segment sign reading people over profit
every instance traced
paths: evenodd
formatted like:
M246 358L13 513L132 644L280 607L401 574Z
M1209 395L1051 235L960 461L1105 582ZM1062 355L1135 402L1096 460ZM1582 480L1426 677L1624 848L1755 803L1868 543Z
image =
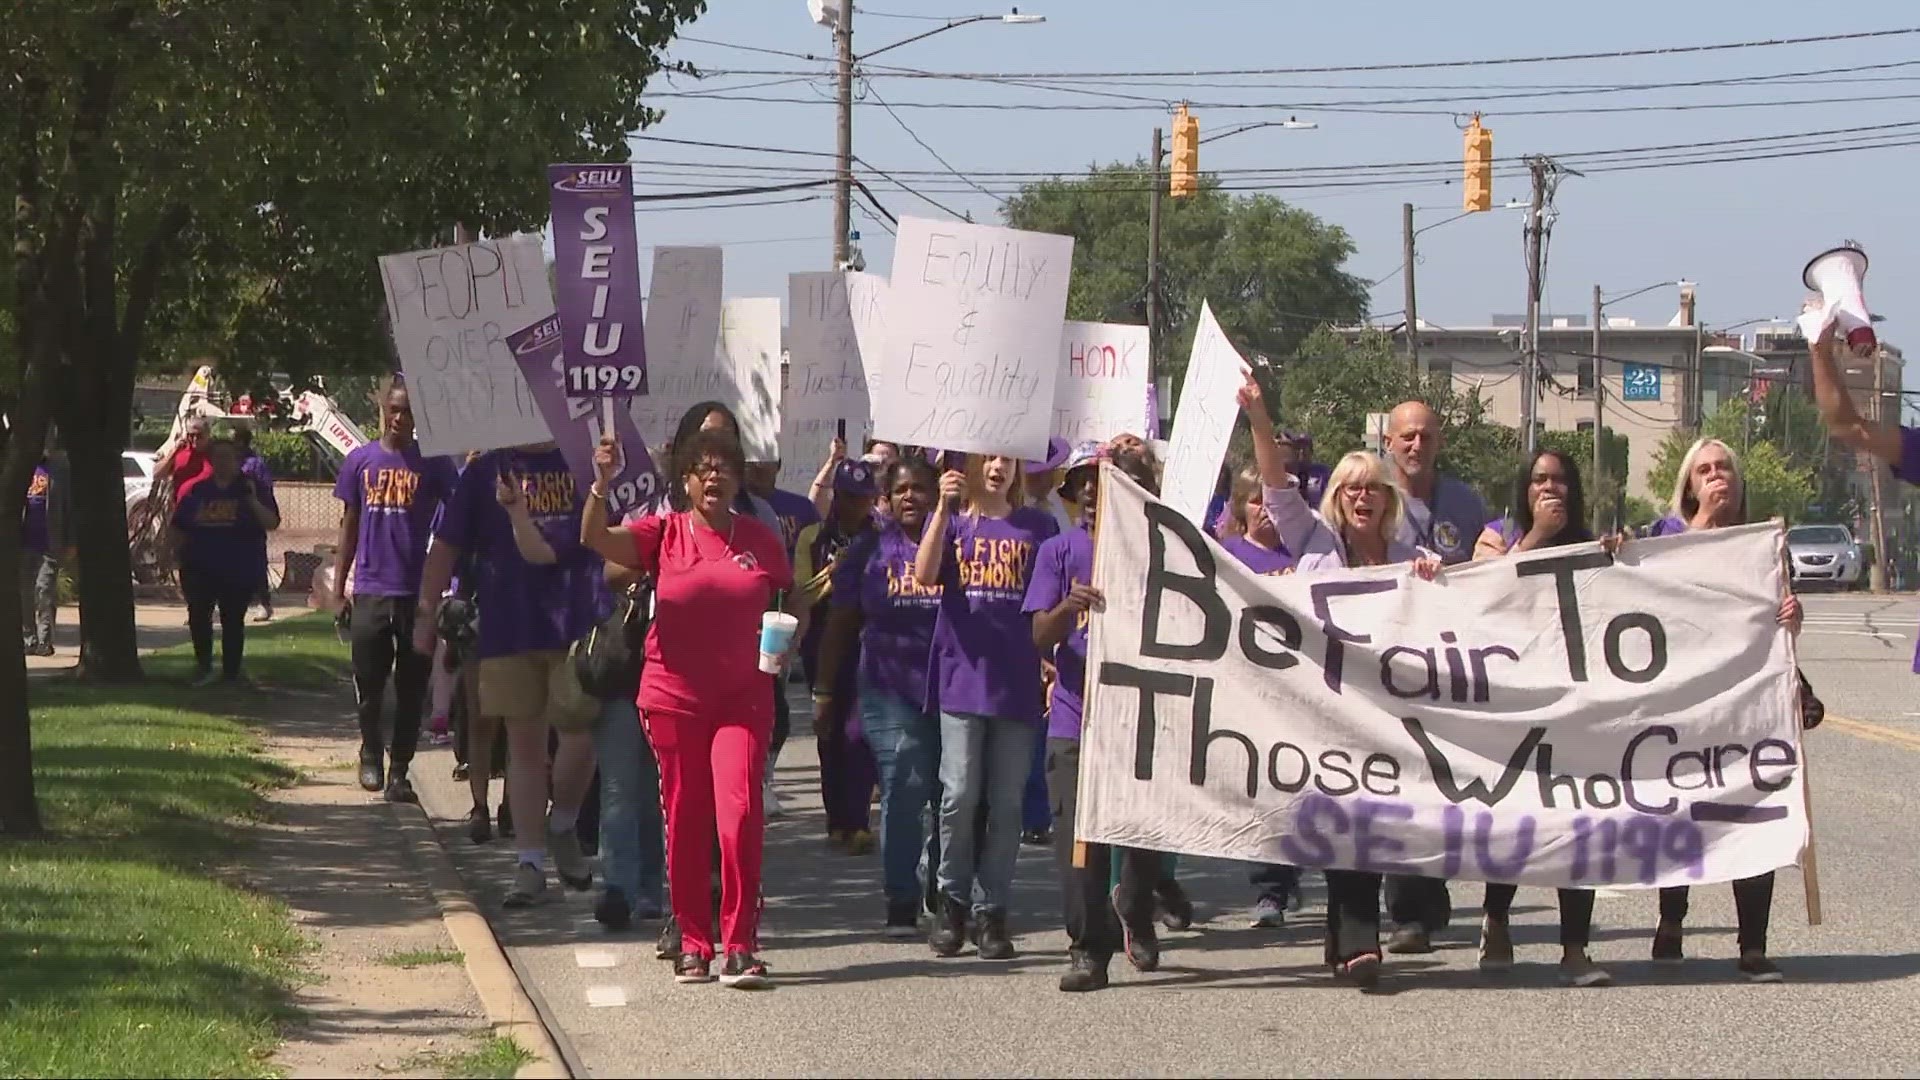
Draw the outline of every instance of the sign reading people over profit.
M1588 543L1446 569L1435 583L1416 580L1405 566L1265 577L1247 571L1186 518L1106 467L1093 581L1106 597L1090 638L1079 839L1240 860L1563 887L1652 887L1739 879L1794 863L1809 838L1790 635L1774 621L1782 588L1780 527L1760 524L1629 543L1615 558Z

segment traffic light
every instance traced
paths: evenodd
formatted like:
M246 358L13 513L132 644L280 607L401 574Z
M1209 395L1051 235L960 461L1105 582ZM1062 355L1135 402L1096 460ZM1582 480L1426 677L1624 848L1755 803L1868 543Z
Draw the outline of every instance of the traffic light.
M1464 133L1464 187L1463 208L1466 212L1489 211L1492 205L1492 132L1480 124L1480 116L1476 113Z
M1199 135L1197 118L1191 115L1184 104L1178 107L1172 123L1173 139L1169 196L1175 198L1192 197L1198 193L1198 151Z

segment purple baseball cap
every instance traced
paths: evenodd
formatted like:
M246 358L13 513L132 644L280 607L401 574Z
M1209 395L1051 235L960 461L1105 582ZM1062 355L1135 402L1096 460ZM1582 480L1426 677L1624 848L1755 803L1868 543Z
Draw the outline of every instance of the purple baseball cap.
M1067 462L1072 452L1072 446L1061 436L1054 436L1049 439L1046 459L1028 462L1025 469L1027 474L1044 474L1058 469Z

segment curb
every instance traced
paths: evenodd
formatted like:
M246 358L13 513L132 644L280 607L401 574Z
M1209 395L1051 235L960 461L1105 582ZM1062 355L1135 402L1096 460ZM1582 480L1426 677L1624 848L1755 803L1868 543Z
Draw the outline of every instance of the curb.
M518 1070L515 1076L543 1080L570 1080L574 1076L544 1014L535 1001L483 915L468 894L453 863L421 806L389 804L402 836L421 867L427 885L455 947L463 954L465 970L496 1036L510 1037L534 1056L534 1060Z

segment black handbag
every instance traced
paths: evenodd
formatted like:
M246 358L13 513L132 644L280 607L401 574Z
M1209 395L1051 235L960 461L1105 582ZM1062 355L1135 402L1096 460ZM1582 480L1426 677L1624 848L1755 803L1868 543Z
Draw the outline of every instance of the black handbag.
M1825 704L1818 698L1804 674L1796 668L1796 674L1798 685L1798 697L1803 729L1809 730L1815 728L1825 719Z
M644 658L644 643L651 616L651 583L635 586L616 597L612 613L571 648L571 658L576 677L584 693L601 700L633 699L637 695Z

